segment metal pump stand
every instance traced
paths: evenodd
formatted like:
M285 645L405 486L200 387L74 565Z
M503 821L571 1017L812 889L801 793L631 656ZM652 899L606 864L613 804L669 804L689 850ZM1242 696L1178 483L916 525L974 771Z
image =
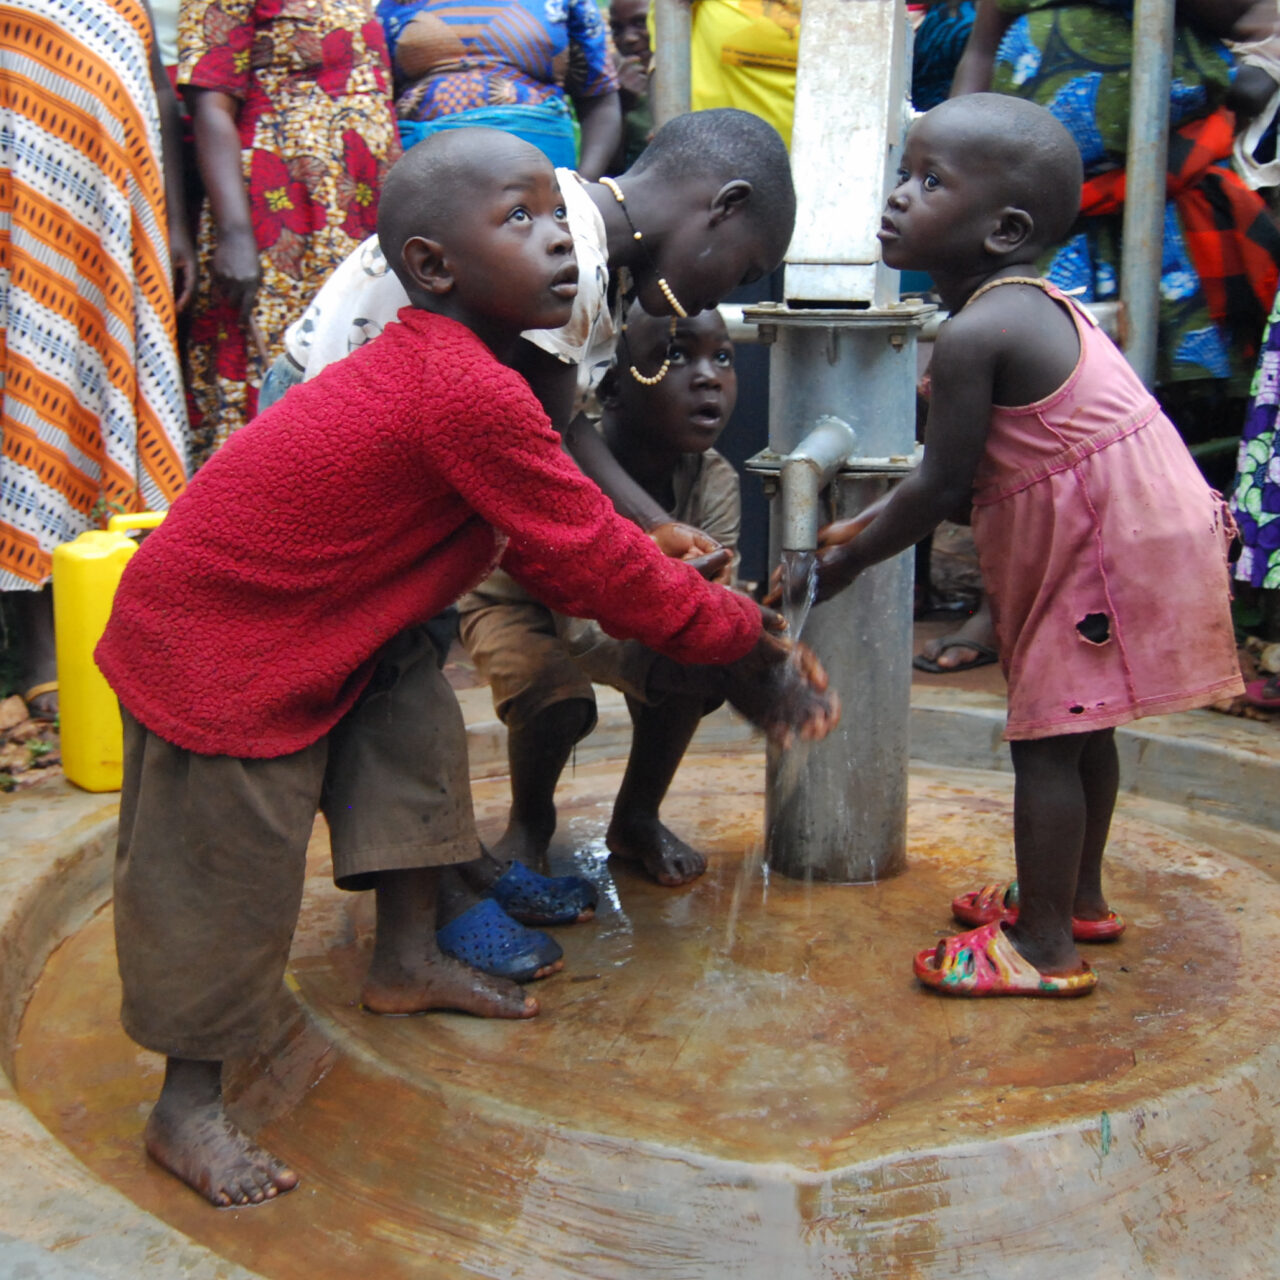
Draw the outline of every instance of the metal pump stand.
M787 258L783 303L746 308L743 318L758 325L761 341L771 343L769 447L747 465L764 476L771 503L771 563L785 542L804 541L796 531L858 512L915 465L916 340L933 307L898 300L897 274L881 264L875 234L897 165L908 119L909 30L903 6L895 0L806 0L800 50L792 162L799 202L796 231ZM802 637L820 656L843 702L843 723L822 743L802 748L795 763L770 752L766 806L766 848L769 867L791 877L862 883L895 874L905 867L913 558L906 553L865 573L843 594L813 610ZM815 445L830 440L830 418L851 428L852 450L826 470L814 463Z

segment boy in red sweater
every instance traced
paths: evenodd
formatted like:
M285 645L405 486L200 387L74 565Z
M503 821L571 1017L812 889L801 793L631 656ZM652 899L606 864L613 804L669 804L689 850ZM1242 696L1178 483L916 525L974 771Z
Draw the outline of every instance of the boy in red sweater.
M122 701L126 757L116 877L116 929L126 1031L142 1045L167 1055L165 1083L145 1131L148 1152L216 1206L258 1204L296 1186L298 1177L229 1122L220 1094L222 1060L255 1046L279 991L301 898L305 849L317 807L329 820L337 883L376 891L377 936L360 1000L371 1012L397 1014L449 1007L485 1016L533 1017L538 1005L518 987L441 956L433 939L438 882L444 867L476 857L461 715L426 643L414 630L500 563L558 611L592 618L681 662L744 663L758 674L753 717L776 737L825 735L839 714L815 660L784 662L789 648L764 632L758 607L666 557L569 462L528 384L504 364L523 330L566 323L578 273L555 176L540 152L507 134L459 129L417 146L393 168L382 194L378 233L412 303L378 339L303 386L232 438L203 470L129 565L96 658Z

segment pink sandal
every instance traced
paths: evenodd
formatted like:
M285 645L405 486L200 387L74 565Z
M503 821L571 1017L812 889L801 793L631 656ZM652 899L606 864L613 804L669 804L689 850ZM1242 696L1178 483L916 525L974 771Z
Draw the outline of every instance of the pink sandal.
M1014 880L1009 882L986 884L983 888L960 895L952 900L951 908L954 918L962 924L976 927L999 920L1012 925L1018 918L1018 882ZM1073 940L1089 942L1109 941L1118 938L1124 933L1126 926L1124 919L1114 911L1097 921L1072 917Z
M1087 994L1097 985L1097 975L1086 962L1078 972L1064 975L1044 975L1019 954L1008 936L1001 921L997 920L977 929L942 939L936 947L920 951L914 959L914 973L921 983L942 993L968 997L1019 995L1050 997L1073 997Z

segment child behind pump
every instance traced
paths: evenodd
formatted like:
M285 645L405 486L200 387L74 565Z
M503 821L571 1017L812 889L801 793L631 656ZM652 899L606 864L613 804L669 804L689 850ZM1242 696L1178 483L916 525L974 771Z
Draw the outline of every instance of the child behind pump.
M543 725L536 752L512 752L512 823L533 826L554 812L554 789L574 744L593 730L597 716L592 681L624 692L633 726L631 751L605 840L613 855L638 863L659 883L678 886L705 872L706 860L661 823L658 811L701 717L724 701L721 673L715 668L675 664L640 642L612 640L597 623L552 614L535 601L525 606L485 592L484 585L461 600L460 636L478 669L491 683L496 710L517 743L528 740L535 720ZM741 519L738 473L712 447L733 411L737 392L732 345L719 313L711 309L669 324L633 304L627 314L618 358L600 385L601 431L615 459L671 519L696 527L735 554ZM732 583L732 561L717 580Z
M337 884L375 892L377 934L360 1001L372 1013L401 1014L445 1007L495 1017L532 1017L538 1005L513 982L485 975L441 954L434 937L441 874L478 855L461 715L420 626L500 563L565 613L593 616L681 661L747 663L770 693L758 715L778 733L822 736L837 714L816 664L796 675L783 645L763 632L759 608L665 555L570 464L527 382L505 364L524 329L564 325L572 308L578 272L556 177L541 152L508 134L458 129L417 146L395 165L385 184L378 232L411 302L379 337L289 396L234 436L205 467L127 567L96 659L122 701L126 746L114 909L126 1031L140 1044L167 1056L164 1087L146 1127L148 1153L217 1206L258 1204L296 1186L297 1176L230 1122L222 1103L222 1062L255 1049L271 1022L299 912L307 841L318 808L328 819Z
M990 592L1009 705L1006 731L1015 769L1014 836L1018 880L962 894L952 902L957 920L976 927L918 954L914 970L923 984L954 995L1081 995L1098 981L1075 943L1116 938L1125 927L1104 896L1100 871L1119 780L1114 727L1143 716L1205 706L1241 690L1228 597L1229 519L1157 403L1087 312L1033 272L1039 256L1066 236L1078 208L1082 166L1072 138L1048 111L1015 98L983 94L949 100L913 124L879 235L886 265L929 272L951 317L939 331L931 363L930 403L923 462L896 490L855 518L824 529L819 560L819 600L848 585L861 570L911 547L944 519L969 507L984 580Z

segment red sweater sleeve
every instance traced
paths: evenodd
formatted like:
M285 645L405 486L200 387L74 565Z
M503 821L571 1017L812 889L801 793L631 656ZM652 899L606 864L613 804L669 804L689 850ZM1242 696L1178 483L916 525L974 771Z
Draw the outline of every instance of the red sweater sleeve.
M704 581L694 568L663 555L651 539L615 511L600 489L566 457L548 419L525 384L504 381L486 399L484 426L460 421L436 437L433 463L478 514L509 537L501 565L548 606L566 615L596 619L614 637L638 640L679 662L722 664L743 657L755 644L761 629L759 610L749 599Z

